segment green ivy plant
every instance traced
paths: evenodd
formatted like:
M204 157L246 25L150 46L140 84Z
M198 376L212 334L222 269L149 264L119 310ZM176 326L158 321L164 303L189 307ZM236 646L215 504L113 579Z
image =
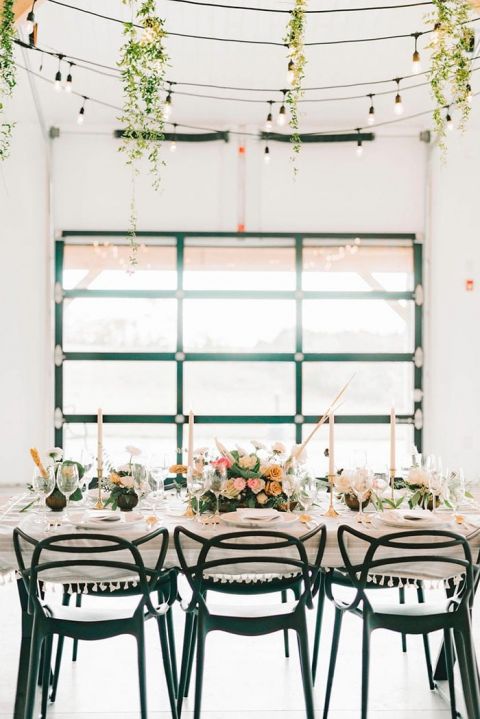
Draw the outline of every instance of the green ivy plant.
M292 80L290 89L287 91L286 100L290 110L290 127L292 131L291 139L293 152L292 159L294 163L294 172L296 172L295 160L300 151L301 145L299 129L298 102L303 95L302 84L305 74L306 57L304 51L305 15L307 0L295 0L295 5L291 12L284 41L288 47Z
M122 144L120 149L127 156L127 163L132 169L132 193L130 219L130 264L133 268L137 263L138 245L136 241L137 214L134 188L135 177L138 173L138 162L144 158L148 160L153 178L153 187L158 190L161 178L161 167L165 164L161 157L161 143L164 138L164 115L165 105L164 96L165 76L168 58L164 45L165 32L163 20L157 15L155 0L122 0L132 11L132 20L124 23L123 33L125 41L122 47L119 65L122 77L124 101L122 114L119 118L124 130ZM143 26L138 28L136 24Z
M432 115L439 144L444 153L446 148L446 114L449 105L454 106L457 112L459 129L463 130L470 113L471 88L470 84L472 31L467 25L470 19L470 6L467 0L433 0L435 12L427 18L427 22L435 27L429 47L432 51L429 80L436 105Z
M14 54L15 20L13 5L14 5L14 0L4 0L3 7L0 11L0 161L5 159L9 156L13 126L15 126L11 123L2 122L2 118L5 108L5 100L11 97L16 83L16 76Z

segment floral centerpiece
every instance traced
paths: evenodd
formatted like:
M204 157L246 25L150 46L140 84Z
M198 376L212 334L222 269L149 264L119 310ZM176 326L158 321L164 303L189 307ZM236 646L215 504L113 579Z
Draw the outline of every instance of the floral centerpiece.
M404 481L407 492L408 503L410 508L421 507L425 509L432 509L441 503L442 488L440 478L436 472L432 472L420 466L415 466L410 468Z
M74 465L77 467L79 480L82 480L85 473L85 467L80 463L74 460L64 459L64 452L62 448L55 447L46 453L47 459L44 465L38 449L34 448L30 449L30 454L34 463L41 474L46 473L52 466L56 482L57 469L61 465ZM48 507L53 511L62 511L66 505L66 499L55 482L55 487L52 493L45 500ZM77 488L70 498L70 501L81 501L83 496L81 489ZM32 506L33 502L27 506L21 511L25 511ZM30 484L29 489L33 490Z
M274 508L285 512L287 508L288 498L283 486L286 477L293 472L294 462L287 454L286 446L281 442L275 442L269 447L257 441L252 441L253 450L248 450L238 445L235 449L229 450L216 440L216 444L220 455L216 460L207 460L212 466L225 469L226 479L220 493L220 511L225 512L234 511L238 508ZM215 511L216 499L212 491L207 491L200 498L200 511ZM200 471L200 461L197 460L194 471Z
M362 509L366 508L370 502L374 505L377 510L381 510L386 506L393 509L393 502L397 506L390 498L383 496L388 485L387 481L380 475L374 475L366 468L358 468L354 470L343 470L335 477L335 489L337 490L339 499L344 502L347 507L353 511L359 511L360 507L360 503L358 495L358 487L361 487L364 498L362 501ZM357 492L354 490L357 486Z
M109 495L105 502L105 506L110 505L114 511L118 508L124 511L130 511L138 504L139 498L139 494L142 490L142 483L147 482L147 473L144 466L132 460L141 454L141 450L132 446L127 446L126 449L130 456L129 461L116 469L111 469L107 479L106 489L108 490Z

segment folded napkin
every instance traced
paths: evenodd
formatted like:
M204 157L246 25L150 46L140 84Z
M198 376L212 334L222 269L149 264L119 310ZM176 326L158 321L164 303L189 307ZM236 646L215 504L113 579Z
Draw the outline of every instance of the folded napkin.
M237 509L236 513L241 520L254 521L260 521L264 522L268 521L272 521L278 518L279 514L277 510L273 509L247 509L243 508L241 509Z

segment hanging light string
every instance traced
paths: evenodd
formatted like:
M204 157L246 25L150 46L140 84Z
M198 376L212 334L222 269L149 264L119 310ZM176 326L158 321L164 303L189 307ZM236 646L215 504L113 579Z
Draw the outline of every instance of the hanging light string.
M196 84L192 83L179 83L172 81L167 81L168 87L164 87L167 94L166 103L167 115L172 106L173 93L180 96L219 101L238 102L257 104L265 104L273 101L260 98L252 98L214 95L202 93L193 93L176 89L178 85L187 86ZM79 62L74 62L72 57L56 51L38 47L33 47L17 39L15 42L26 49L36 51L53 57L67 60L71 68L76 67L115 79L121 80L120 75L108 74L83 64L91 61L78 58ZM338 102L385 96L398 92L391 88L386 90L378 91L375 95L362 93L353 95L321 98L302 98L298 103L319 103ZM331 86L332 89L344 87L355 87L359 86L383 84L406 80L428 74L427 71L416 75L408 75L400 78L380 80L367 83L350 84L345 86ZM402 86L402 92L429 86L429 80ZM286 91L282 89L273 89L269 92L275 92L284 96ZM108 69L115 70L115 68L104 66ZM480 68L472 68L472 72ZM243 88L244 92L250 88ZM67 86L69 81L67 76ZM213 87L207 85L200 86ZM324 88L316 88L320 90Z
M316 136L338 134L352 134L366 130L370 131L377 128L392 125L410 120L428 116L432 114L433 108L427 110L389 120L378 122L368 127L360 127L340 129L336 128L334 129L301 133L305 136ZM122 111L121 107L93 97L84 95L72 89L72 95L83 99L84 103L89 102L112 109L116 111ZM216 133L225 131L214 128L180 123L175 123L167 122L168 125L202 132L209 132ZM53 85L54 81L24 66L17 62L16 66L31 75L43 81ZM258 138L259 136L258 132L254 132L231 130L226 131L232 135L246 136ZM444 110L454 107L457 103L452 103L449 105L444 105ZM472 98L480 95L480 91L471 94Z
M410 38L417 36L420 37L434 33L434 28L417 33L408 33L360 38L354 38L306 42L304 43L305 47L311 47L374 42ZM256 40L240 38L230 38L215 36L208 36L168 31L165 31L165 35L169 36L223 42L230 42L240 44L248 44L268 46L286 47L285 43L276 41L266 40ZM49 0L49 2L63 7L117 23L124 24L122 19L109 16L82 8L57 0ZM480 20L480 18L474 18L462 24L468 24ZM142 25L133 23L134 27L144 29Z

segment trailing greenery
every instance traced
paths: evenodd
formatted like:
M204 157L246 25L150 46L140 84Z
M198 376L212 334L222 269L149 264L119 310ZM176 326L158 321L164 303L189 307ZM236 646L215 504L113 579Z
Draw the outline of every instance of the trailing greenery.
M440 147L445 151L446 115L450 105L455 108L458 128L463 130L471 109L471 86L470 88L472 30L466 24L470 19L470 6L467 0L433 0L435 11L426 21L435 28L429 47L432 51L430 72L429 76L432 93L436 104L433 114L435 128Z
M14 124L1 121L5 107L5 99L11 98L16 82L16 76L14 55L15 20L13 6L15 1L11 0L4 0L3 7L0 11L1 15L0 20L0 161L5 159L9 156L13 125Z
M295 5L291 12L284 40L289 49L289 59L293 64L291 68L292 76L291 88L287 91L286 100L290 110L290 125L292 132L291 140L292 144L293 154L292 159L294 163L301 147L299 132L298 102L303 95L302 84L305 74L306 57L304 51L305 15L307 0L295 0ZM297 169L294 165L294 170L296 173Z
M153 187L158 190L161 178L160 171L165 162L161 159L161 143L164 138L164 111L165 107L164 94L165 76L168 59L164 46L165 31L164 22L156 13L156 0L122 0L132 9L132 20L124 23L124 42L119 63L122 78L124 99L122 114L119 119L122 123L124 131L123 141L120 149L126 154L128 164L132 166L133 182L138 171L138 161L144 158L148 160L153 177ZM137 218L135 195L132 190L130 239L131 249L130 263L134 266L137 262L136 222ZM135 26L135 22L142 25L143 30Z

